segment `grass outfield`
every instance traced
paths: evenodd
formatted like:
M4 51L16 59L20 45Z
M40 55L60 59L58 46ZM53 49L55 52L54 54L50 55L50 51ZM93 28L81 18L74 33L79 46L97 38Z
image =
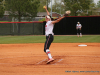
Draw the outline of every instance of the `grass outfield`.
M100 35L83 35L83 37L71 36L54 36L54 40L53 43L100 43ZM44 43L46 39L45 40L45 36L0 36L0 44L9 44L22 43Z

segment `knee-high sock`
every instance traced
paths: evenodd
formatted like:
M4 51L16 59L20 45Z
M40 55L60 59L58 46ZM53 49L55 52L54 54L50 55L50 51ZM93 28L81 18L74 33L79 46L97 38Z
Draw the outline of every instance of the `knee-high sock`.
M82 33L80 33L80 36L82 36Z
M79 36L79 33L77 33L77 36Z
M52 57L49 49L46 49L46 53L48 56L50 60Z

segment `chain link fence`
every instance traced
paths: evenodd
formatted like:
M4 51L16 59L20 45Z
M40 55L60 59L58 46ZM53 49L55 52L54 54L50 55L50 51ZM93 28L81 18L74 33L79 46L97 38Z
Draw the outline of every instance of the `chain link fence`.
M43 22L0 22L0 35L43 35Z

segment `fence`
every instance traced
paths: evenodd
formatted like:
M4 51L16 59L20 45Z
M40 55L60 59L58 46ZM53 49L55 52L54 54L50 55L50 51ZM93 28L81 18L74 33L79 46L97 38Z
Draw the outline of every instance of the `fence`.
M77 33L76 26L77 22L80 22L82 25L82 34L94 34L92 35L96 34L100 34L100 16L76 16L78 17L73 16L69 17L71 16L67 17L61 20L60 22L55 24L54 26L54 30L53 30L55 35L76 35ZM46 22L41 22L36 21L32 22L0 22L0 35L44 35L45 33L45 26Z
M100 34L100 16L69 16L63 19L58 23L57 22L54 26L54 30L53 30L55 35L76 35L77 33L76 26L77 22L80 22L82 25L82 34L92 34L90 35L94 34L92 35L96 34ZM45 26L45 21L44 24Z
M39 22L36 21L32 22L0 22L0 35L43 35L43 22Z

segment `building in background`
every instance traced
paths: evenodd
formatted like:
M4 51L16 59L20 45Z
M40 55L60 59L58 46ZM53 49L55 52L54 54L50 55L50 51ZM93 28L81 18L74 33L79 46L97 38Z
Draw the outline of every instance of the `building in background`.
M39 12L39 13L37 13L37 16L34 19L32 19L32 21L38 21L44 18L45 18L46 15L48 14L46 12ZM0 21L12 21L12 19L11 16L9 15L9 11L5 11L4 16L2 18L0 18ZM61 15L55 12L52 13L52 17L57 18L61 17ZM23 20L25 21L24 19L25 19L25 17L22 17ZM26 18L27 18L27 17ZM16 20L17 21L17 20ZM27 21L27 20L26 21Z
M38 15L36 16L40 17L44 17L48 14L45 12L40 12L36 14ZM52 17L56 17L57 18L62 16L58 13L54 12L52 12Z

